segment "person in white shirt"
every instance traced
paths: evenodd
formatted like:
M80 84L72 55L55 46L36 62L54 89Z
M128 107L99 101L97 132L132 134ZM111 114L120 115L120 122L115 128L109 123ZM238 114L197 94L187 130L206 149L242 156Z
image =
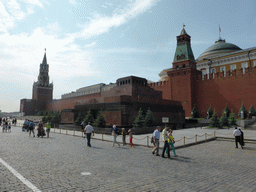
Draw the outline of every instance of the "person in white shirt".
M94 130L92 126L91 127L90 122L87 123L89 124L85 127L84 132L87 136L87 146L91 147L91 143L90 142L91 138L91 134L92 132L94 137Z
M238 149L238 142L243 150L243 145L242 147L240 140L241 133L239 129L238 130L236 126L235 129L233 133L233 134L235 138L236 149L237 147Z

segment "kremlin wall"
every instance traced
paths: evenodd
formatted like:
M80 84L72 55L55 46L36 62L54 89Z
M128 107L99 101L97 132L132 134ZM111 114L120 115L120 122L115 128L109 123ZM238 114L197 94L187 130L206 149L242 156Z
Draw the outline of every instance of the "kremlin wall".
M207 111L210 107L217 112L218 116L221 116L223 110L227 105L234 113L236 117L243 102L248 112L251 103L256 107L256 47L242 50L237 46L227 42L220 38L214 45L210 47L195 60L190 42L190 37L183 28L179 36L177 36L177 45L172 68L166 69L160 72L161 81L152 83L143 78L131 76L117 79L116 83L112 83L108 85L100 84L90 86L79 89L75 92L64 94L61 99L53 100L52 97L53 85L49 83L49 78L48 73L49 67L47 62L45 53L43 61L40 65L40 72L38 77L38 81L34 83L33 90L32 99L22 99L20 109L25 115L32 115L41 110L61 111L62 117L62 123L73 123L80 111L84 114L90 109L95 115L98 111L102 110L105 116L107 125L111 125L115 124L118 126L127 127L131 126L141 107L145 111L149 108L153 112L157 125L163 125L162 118L167 116L169 123L175 127L180 128L185 121L185 117L189 117L194 106L196 107L200 117L206 118Z

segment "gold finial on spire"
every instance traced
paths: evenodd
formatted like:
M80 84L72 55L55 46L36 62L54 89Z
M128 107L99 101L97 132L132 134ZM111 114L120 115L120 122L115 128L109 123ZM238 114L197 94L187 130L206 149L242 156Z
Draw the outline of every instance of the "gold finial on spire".
M45 47L45 51L46 53L46 49Z
M185 26L185 25L183 22L183 30Z

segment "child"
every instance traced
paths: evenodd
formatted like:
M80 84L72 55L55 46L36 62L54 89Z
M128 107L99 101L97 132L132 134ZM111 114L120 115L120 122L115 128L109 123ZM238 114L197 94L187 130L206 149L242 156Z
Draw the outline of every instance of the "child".
M11 123L9 123L8 128L8 132L11 132Z
M130 147L133 147L134 145L132 141L133 137L132 134L132 130L130 128L128 131L130 138Z

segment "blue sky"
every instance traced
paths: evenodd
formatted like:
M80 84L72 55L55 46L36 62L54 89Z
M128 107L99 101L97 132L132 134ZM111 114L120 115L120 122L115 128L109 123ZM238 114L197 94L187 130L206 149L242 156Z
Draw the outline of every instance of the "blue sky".
M142 77L152 81L159 81L158 74L164 69L172 67L176 44L176 36L180 34L183 24L187 25L185 29L192 39L192 49L196 58L219 38L219 24L221 28L221 37L243 49L256 46L256 1L252 0L214 0L88 0L64 0L60 1L54 0L0 0L0 80L1 84L0 99L0 110L8 112L13 111L19 111L20 98L32 98L32 86L39 73L39 66L43 59L44 49L47 49L47 58L50 69L50 80L54 85L54 98L59 99L62 94L74 91L79 88L99 83L107 83L114 82L119 78L132 75Z

